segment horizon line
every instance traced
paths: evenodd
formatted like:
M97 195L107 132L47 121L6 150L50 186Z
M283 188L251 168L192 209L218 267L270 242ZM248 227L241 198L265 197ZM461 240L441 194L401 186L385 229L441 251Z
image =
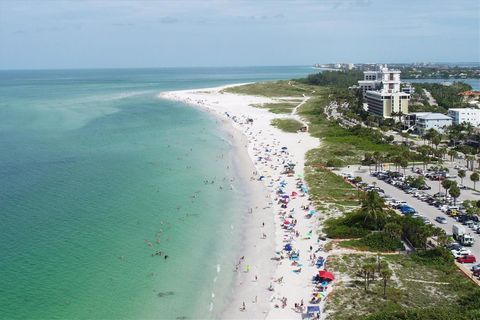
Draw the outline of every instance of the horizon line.
M0 71L60 71L97 70L108 70L131 69L179 69L196 68L200 69L205 68L238 68L261 67L313 67L317 64L346 64L350 63L355 64L390 64L394 65L401 64L460 64L464 63L469 64L478 64L480 67L480 61L431 61L427 62L422 62L319 62L306 65L307 64L291 65L247 65L227 66L229 65L221 66L162 66L140 67L129 66L127 67L82 67L38 68L16 68L6 69L0 68Z

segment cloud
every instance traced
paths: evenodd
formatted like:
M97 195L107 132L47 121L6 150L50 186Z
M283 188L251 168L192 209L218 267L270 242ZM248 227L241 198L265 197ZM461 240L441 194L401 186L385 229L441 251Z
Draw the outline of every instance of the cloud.
M160 23L165 24L173 24L178 22L179 20L176 18L168 16L166 16L159 19L159 21Z

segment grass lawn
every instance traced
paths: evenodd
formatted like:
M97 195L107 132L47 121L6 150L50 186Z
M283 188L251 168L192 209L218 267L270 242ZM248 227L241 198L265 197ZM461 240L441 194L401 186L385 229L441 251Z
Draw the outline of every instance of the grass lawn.
M281 80L279 81L261 82L239 86L232 87L224 89L225 92L239 94L259 96L274 97L303 97L303 94L307 95L311 95L314 87L309 85L298 83L294 81Z
M357 190L352 186L346 182L342 178L325 168L320 167L306 166L305 171L305 178L309 186L312 199L315 203L320 205L323 203L331 203L344 206L353 206L358 205Z
M374 257L361 254L335 255L328 265L336 277L336 287L329 298L326 310L329 314L328 319L343 320L360 319L364 316L377 312L401 310L407 308L419 308L455 305L457 297L477 287L466 279L454 265L444 266L437 266L433 264L422 263L407 255L379 255L380 259L387 261L392 272L392 276L387 285L387 298L383 298L383 281L377 276L367 291L365 291L364 280L360 275L361 266Z
M335 122L328 120L323 112L324 106L328 103L328 98L324 95L312 98L303 105L300 109L300 114L309 120L309 132L314 136L322 139L322 144L321 148L311 151L309 157L310 162L314 162L321 163L325 165L329 162L335 166L342 166L350 164L358 164L361 160L366 152L391 152L398 148L397 146L375 143L367 136L358 135L342 127Z
M272 125L286 132L296 133L303 125L302 123L294 119L273 119L271 122Z
M277 114L290 114L295 107L302 101L300 100L289 100L289 101L274 103L257 104L253 105L252 106L260 108L265 108L269 110L271 112Z

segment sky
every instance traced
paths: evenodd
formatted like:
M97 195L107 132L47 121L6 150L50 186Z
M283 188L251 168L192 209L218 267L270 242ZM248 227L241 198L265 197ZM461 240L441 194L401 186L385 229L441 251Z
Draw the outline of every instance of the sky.
M215 66L308 65L316 63L343 62L480 62L480 1L462 0L349 0L247 1L208 0L176 1L157 0L142 1L36 0L32 1L14 0L0 0L0 69L114 68L119 67L170 67Z

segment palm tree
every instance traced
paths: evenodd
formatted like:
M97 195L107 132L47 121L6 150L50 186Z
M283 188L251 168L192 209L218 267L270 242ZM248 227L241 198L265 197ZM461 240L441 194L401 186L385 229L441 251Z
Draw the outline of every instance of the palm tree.
M364 160L363 158L362 164L370 166L369 167L369 171L371 174L371 165L375 163L375 161L372 153L365 153L364 156Z
M474 190L476 190L476 182L478 182L480 178L480 175L476 172L475 172L470 175L471 182L472 181L474 184Z
M406 168L408 165L408 157L404 157L402 158L401 158L399 163L400 167L404 168L403 169L404 177L406 174Z
M384 221L385 216L384 207L385 206L384 201L378 194L376 191L372 191L367 192L362 201L360 210L365 216L364 222L365 224L369 221L372 221L374 229L378 230L379 228L380 221Z
M456 205L456 200L460 195L461 191L459 187L455 184L454 184L450 187L449 192L449 194L453 197L454 201L454 205Z
M378 167L379 163L381 163L383 159L383 157L381 153L377 151L376 150L373 154L373 158L375 162L375 171L378 171Z
M442 157L440 158L445 159L445 155L447 154L447 149L446 147L442 147L438 149L438 154Z
M420 153L422 161L423 161L423 166L424 170L425 170L429 152L430 152L430 148L428 146L424 145L421 146L416 150Z
M389 281L392 275L392 271L387 267L389 266L385 266L385 267L381 269L380 274L382 278L383 282L383 295L385 299L387 298L386 294L386 290L388 279Z
M360 198L360 185L358 185L362 182L362 178L360 176L356 176L353 181L355 183L357 190L357 198Z
M451 180L446 179L442 181L441 184L445 190L445 195L447 195L447 191L452 187L453 183L453 181Z
M424 135L424 139L428 140L430 143L431 145L434 137L438 135L437 131L432 128L430 129L428 129Z
M463 185L463 178L467 177L466 176L466 171L464 170L458 170L458 176L459 176L461 180L461 184Z
M359 272L363 275L364 281L364 289L366 292L368 287L369 269L368 264L363 264L361 268L361 272Z
M467 162L467 168L470 168L473 172L474 160L475 162L475 157L471 155L467 155L465 158Z
M458 152L456 150L450 149L447 153L450 157L450 161L454 161L457 157L458 156Z
M441 136L437 134L437 135L434 136L431 141L434 146L435 144L435 148L438 149L438 146L441 142Z

